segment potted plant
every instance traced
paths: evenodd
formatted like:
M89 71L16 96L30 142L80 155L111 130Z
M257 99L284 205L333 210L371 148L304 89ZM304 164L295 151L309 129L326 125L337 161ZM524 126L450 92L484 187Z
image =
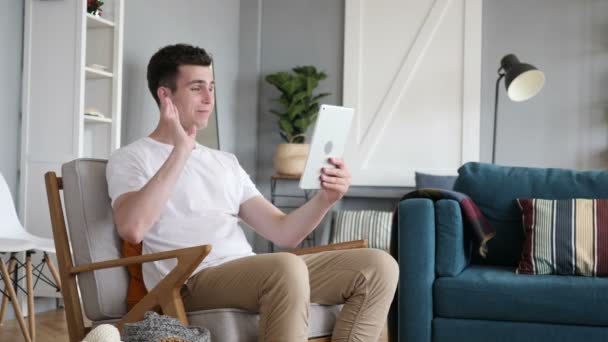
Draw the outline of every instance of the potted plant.
M269 110L278 117L279 134L285 142L278 145L274 158L274 167L276 172L281 174L298 176L302 174L308 154L309 144L306 143L306 131L316 120L319 108L319 100L331 94L329 93L312 94L320 81L326 79L328 75L312 66L299 66L292 69L292 72L279 72L265 76L266 81L277 88L281 94L279 98L273 100L281 106L279 110Z

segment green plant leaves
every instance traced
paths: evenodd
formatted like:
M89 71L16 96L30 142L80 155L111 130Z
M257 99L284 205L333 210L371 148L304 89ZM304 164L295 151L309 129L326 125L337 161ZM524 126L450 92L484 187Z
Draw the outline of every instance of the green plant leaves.
M309 125L309 119L305 118L299 118L301 119L297 119L294 124L295 126L303 131L307 130L306 129Z
M331 93L322 93L317 95L312 98L311 102L316 102L320 99L327 96L331 95Z
M265 81L274 86L281 92L281 97L272 100L281 106L282 110L270 110L271 113L277 116L279 120L278 124L281 137L289 143L292 138L296 143L305 141L304 135L308 127L315 122L319 108L318 100L331 94L329 93L313 94L320 81L328 77L323 71L319 71L313 66L298 66L292 69L293 73L283 71L267 75Z
M284 118L280 118L282 119L279 119L279 126L288 136L293 135L293 127L290 121Z
M296 117L301 116L303 110L306 108L304 104L300 103L294 103L288 110L287 115L288 119L292 121L296 119Z

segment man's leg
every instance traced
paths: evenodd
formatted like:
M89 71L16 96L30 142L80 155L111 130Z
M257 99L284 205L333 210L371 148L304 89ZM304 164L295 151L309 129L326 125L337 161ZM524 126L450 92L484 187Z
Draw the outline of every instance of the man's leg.
M259 341L269 342L280 341L290 341L298 342L307 340L308 332L308 312L310 288L307 268L302 259L292 254L284 253L274 253L241 258L221 265L205 269L195 275L188 280L182 292L185 307L187 311L232 307L260 313Z
M361 341L376 342L379 337L396 290L399 270L396 262L393 257L383 251L375 249L354 249L341 251L331 251L301 256L308 266L309 272L311 293L310 298L311 302L325 305L345 304L337 320L332 337L332 341Z

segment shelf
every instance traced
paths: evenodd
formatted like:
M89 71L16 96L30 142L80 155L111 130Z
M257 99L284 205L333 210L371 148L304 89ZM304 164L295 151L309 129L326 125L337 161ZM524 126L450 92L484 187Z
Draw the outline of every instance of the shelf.
M100 79L111 78L113 77L113 73L102 70L97 69L90 67L85 67L85 78L88 79Z
M106 118L96 117L92 116L84 115L84 119L85 123L101 123L110 124L112 123L112 119L110 118Z
M87 20L87 28L113 28L115 23L109 20L108 20L101 17L95 16L88 13L86 14Z

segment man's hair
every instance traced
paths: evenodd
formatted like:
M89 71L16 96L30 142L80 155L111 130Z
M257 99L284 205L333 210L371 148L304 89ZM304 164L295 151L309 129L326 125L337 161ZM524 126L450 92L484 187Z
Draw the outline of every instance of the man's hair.
M191 65L210 66L212 63L212 59L208 53L203 49L198 47L185 44L177 44L163 47L152 56L148 64L147 71L147 75L148 87L157 104L161 105L157 92L158 87L162 86L170 88L172 92L177 89L176 80L180 65Z

